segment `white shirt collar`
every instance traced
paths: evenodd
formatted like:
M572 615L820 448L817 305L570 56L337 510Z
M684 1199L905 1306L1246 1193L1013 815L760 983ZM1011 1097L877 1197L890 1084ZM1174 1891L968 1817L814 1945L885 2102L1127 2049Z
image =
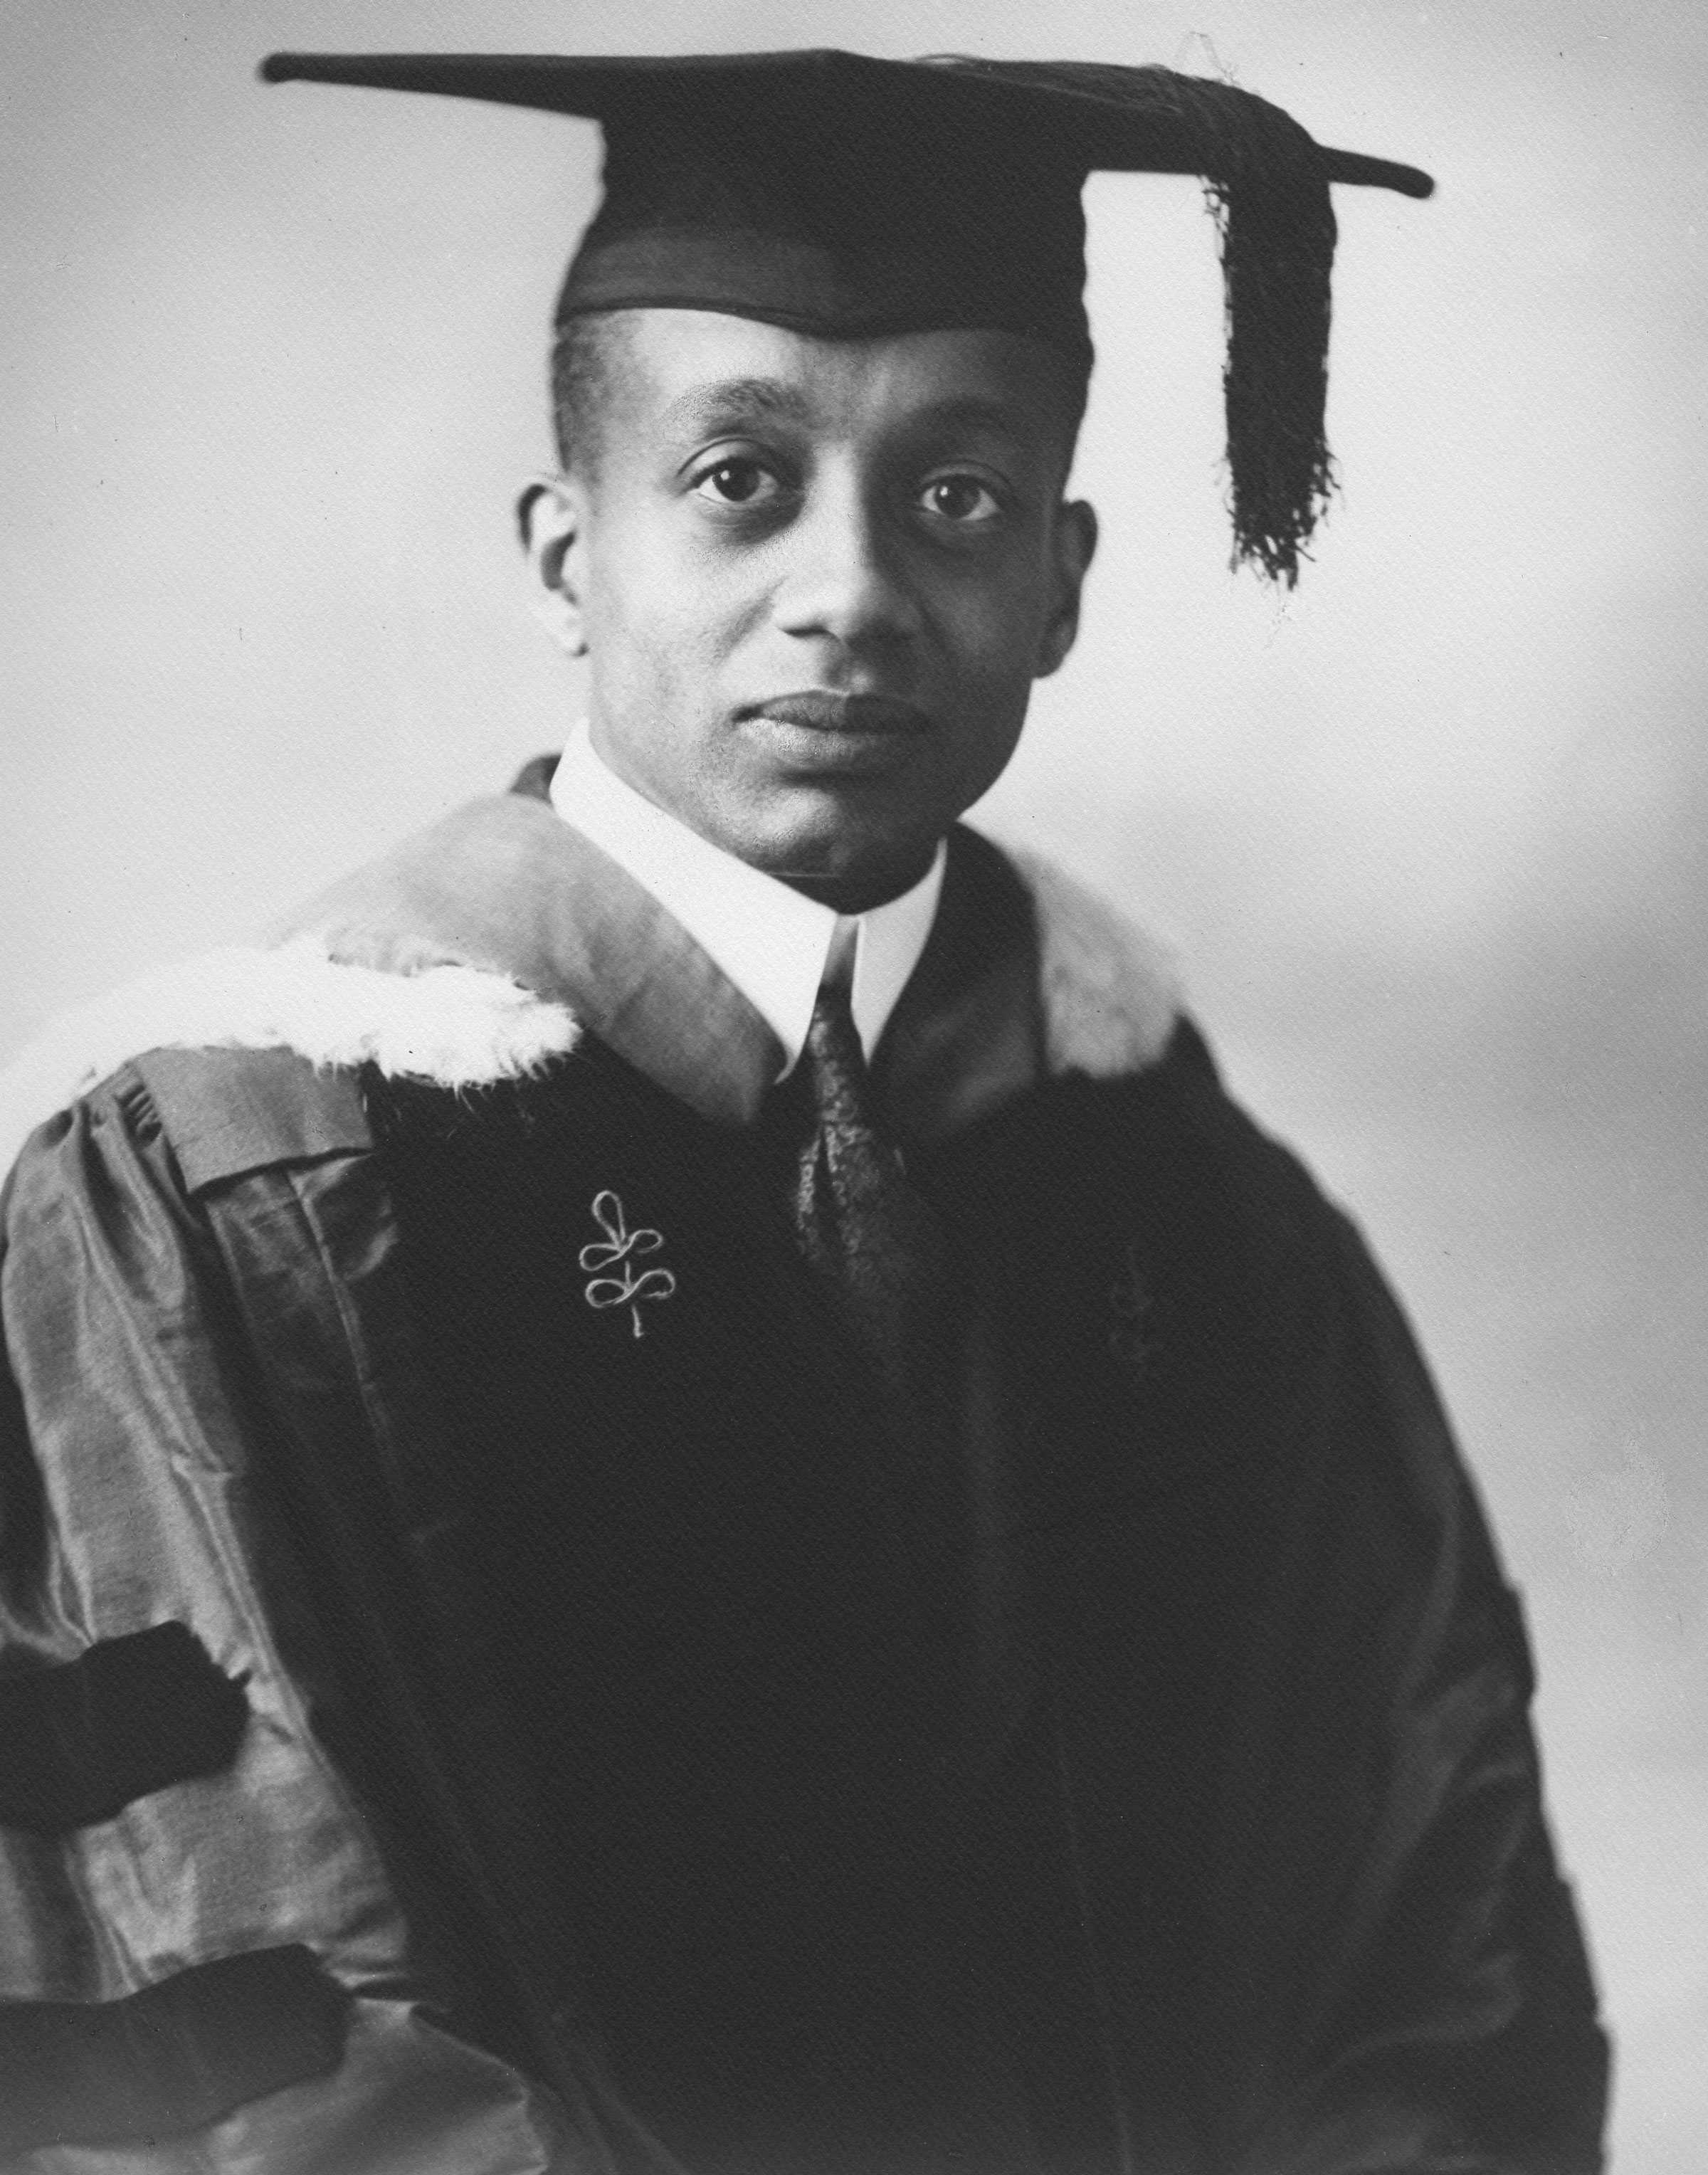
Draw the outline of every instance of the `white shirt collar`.
M923 951L936 912L946 858L941 843L928 872L910 891L857 917L845 917L716 847L618 778L594 751L584 722L572 734L552 778L549 795L556 811L623 868L675 917L767 1022L784 1048L784 1077L800 1058L819 988L840 933L844 947L853 930L852 1015L869 1059Z

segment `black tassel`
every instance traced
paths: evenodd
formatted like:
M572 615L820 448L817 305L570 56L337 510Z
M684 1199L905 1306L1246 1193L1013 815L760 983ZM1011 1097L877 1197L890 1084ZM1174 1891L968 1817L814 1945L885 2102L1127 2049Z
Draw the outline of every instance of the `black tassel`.
M1280 108L1234 86L1162 68L1072 68L1053 69L1168 125L1189 163L1202 174L1220 236L1227 338L1223 380L1235 563L1250 561L1289 588L1296 584L1300 557L1333 487L1333 469L1325 432L1331 272L1337 236L1326 155L1307 132Z
M1250 560L1290 588L1297 583L1299 558L1334 486L1333 468L1325 431L1332 262L1337 233L1322 155L1309 135L1280 111L1243 93L1223 92L1243 101L1248 127L1231 132L1213 166L1206 160L1206 191L1220 232L1228 342L1223 383L1236 562Z
M1228 334L1224 387L1235 561L1250 561L1291 588L1297 582L1299 559L1334 485L1325 430L1331 277L1337 235L1329 187L1332 161L1346 177L1428 194L1428 176L1382 163L1326 151L1282 109L1234 86L1163 68L1087 62L990 62L953 57L951 64L990 81L1065 94L1083 103L1072 119L1075 140L1093 167L1201 173L1219 229ZM1094 100L1109 117L1106 126L1094 126L1083 108Z

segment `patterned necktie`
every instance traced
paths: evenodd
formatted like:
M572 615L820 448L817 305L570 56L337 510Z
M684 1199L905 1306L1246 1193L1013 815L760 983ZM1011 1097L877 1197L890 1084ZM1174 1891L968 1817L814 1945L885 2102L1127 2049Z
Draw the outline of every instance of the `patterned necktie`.
M821 985L803 1051L816 1115L816 1128L799 1150L794 1219L804 1256L834 1290L845 1319L905 1411L916 1412L924 1387L946 1281L943 1233L933 1209L907 1180L898 1151L884 1141L871 1120L867 1070L845 983Z

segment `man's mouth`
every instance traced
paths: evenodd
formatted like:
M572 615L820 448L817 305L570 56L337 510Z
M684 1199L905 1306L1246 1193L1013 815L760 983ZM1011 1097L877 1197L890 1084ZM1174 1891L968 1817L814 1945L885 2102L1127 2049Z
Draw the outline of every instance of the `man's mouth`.
M829 735L862 737L914 736L930 730L930 720L925 713L911 703L884 696L806 690L792 692L754 706L744 714L767 719L781 724Z

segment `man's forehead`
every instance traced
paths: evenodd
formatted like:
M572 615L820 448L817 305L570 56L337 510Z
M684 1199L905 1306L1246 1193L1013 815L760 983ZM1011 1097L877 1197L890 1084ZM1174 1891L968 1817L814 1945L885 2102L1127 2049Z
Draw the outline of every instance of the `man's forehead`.
M622 344L618 382L631 391L630 413L643 410L649 426L670 437L691 437L744 424L810 431L862 424L894 429L985 431L1019 437L1058 427L1077 410L1070 366L1040 344L997 331L950 330L831 339L724 313L640 309L621 313L610 334Z

